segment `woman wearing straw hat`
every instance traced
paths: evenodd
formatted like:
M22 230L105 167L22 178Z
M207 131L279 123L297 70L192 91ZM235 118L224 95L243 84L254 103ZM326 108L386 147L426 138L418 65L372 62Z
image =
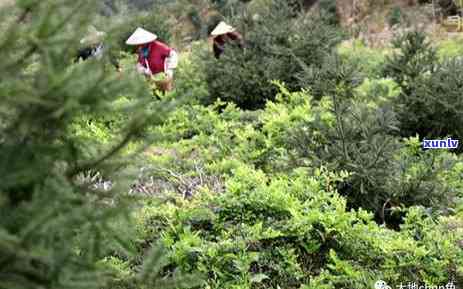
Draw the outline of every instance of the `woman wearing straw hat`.
M158 40L156 35L142 28L137 28L133 34L127 39L126 44L129 45L133 45L138 47L138 56L137 71L149 77L150 77L159 73L165 73L168 78L164 81L157 82L157 83L163 91L170 91L173 87L173 78L174 70L177 66L178 58L176 51L172 48Z
M214 29L211 33L211 37L213 37L213 49L215 57L218 59L223 52L225 48L225 44L229 42L237 42L240 47L244 47L243 46L242 36L231 26L222 21Z
M76 61L81 60L79 59L86 60L92 58L101 59L106 50L103 44L103 41L106 35L106 33L97 30L93 25L88 28L88 32L87 36L80 41L80 44L84 45L85 47L79 50L77 54ZM120 67L115 57L110 54L110 58L111 62L116 68L116 69L120 71Z

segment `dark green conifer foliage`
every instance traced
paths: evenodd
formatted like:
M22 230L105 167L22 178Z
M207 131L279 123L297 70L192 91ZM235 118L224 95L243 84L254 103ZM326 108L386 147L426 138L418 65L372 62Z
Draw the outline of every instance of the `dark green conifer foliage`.
M461 113L463 106L461 96L463 92L463 70L460 58L449 59L439 62L435 49L427 39L425 34L418 32L410 32L400 37L394 41L394 46L400 51L387 59L385 67L385 75L393 78L399 85L402 91L395 103L401 125L401 134L405 136L413 136L417 134L422 138L444 138L448 136L459 138L463 137L463 132L461 124L463 120Z
M271 7L261 13L245 27L239 27L240 32L244 35L244 49L240 49L237 45L231 44L227 46L221 58L217 60L210 55L205 61L207 65L206 73L211 99L204 100L207 104L213 102L218 98L235 103L242 108L251 109L262 108L268 99L273 99L278 90L270 84L272 80L280 80L291 90L301 89L300 74L304 72L304 67L308 66L317 70L321 69L326 55L330 53L337 43L342 39L340 31L334 27L329 25L321 18L315 15L296 15L286 1L279 0L273 2Z
M112 173L122 165L119 153L127 144L141 135L146 123L155 124L164 114L165 104L155 108L146 104L152 99L148 91L134 81L128 82L128 76L118 76L105 61L90 60L83 63L73 64L72 58L96 10L95 1L53 0L17 1L16 6L1 11L0 28L0 197L0 289L69 288L102 288L111 276L95 262L102 258L105 251L103 239L113 241L121 252L130 252L131 247L126 240L127 236L121 236L111 225L115 218L127 215L126 205L128 198L121 194L125 181L120 177L110 190L95 189L87 183L79 182L79 175L90 170L98 171L104 176L110 178ZM126 111L127 121L114 141L96 154L92 154L92 147L86 142L74 136L70 126L82 115L96 119L98 115L116 113L110 104L122 94L133 95L132 110ZM151 107L157 114L153 117L145 107Z

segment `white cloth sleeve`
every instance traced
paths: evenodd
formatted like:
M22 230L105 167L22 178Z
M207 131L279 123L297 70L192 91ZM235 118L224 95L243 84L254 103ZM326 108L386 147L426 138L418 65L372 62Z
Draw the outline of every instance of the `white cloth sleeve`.
M169 78L173 78L174 70L175 69L167 69L165 72L165 73Z
M165 72L167 73L168 70L172 70L176 68L178 64L178 55L176 51L172 49L165 61Z

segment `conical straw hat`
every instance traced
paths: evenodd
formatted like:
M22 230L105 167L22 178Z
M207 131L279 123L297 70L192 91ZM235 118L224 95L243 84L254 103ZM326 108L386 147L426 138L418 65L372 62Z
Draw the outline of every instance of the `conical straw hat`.
M99 31L93 26L89 26L87 36L83 38L80 42L82 44L93 45L102 42L106 34L107 33Z
M157 39L156 35L140 27L135 30L135 32L127 39L126 44L129 45L140 45L144 44L149 43Z
M222 21L221 21L211 33L211 37L212 36L222 35L228 33L233 32L236 30L231 26L229 25Z

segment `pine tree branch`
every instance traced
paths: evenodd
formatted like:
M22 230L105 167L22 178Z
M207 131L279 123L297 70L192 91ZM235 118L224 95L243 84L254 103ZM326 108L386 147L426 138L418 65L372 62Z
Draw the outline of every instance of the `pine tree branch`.
M81 15L78 13L86 4L86 1L81 2L77 2L77 5L58 23L42 38L47 38L58 33L66 23L68 23L71 19L77 15ZM38 43L29 43L30 47L22 56L18 57L16 61L5 67L7 70L13 67L17 67L24 66L24 64L34 53L38 51L39 47ZM28 7L20 15L17 20L18 23L24 21L28 14L32 11L32 7Z
M341 112L339 112L339 104L336 97L335 93L333 93L332 97L334 109L335 116L337 121L336 120L337 124L336 127L341 138L342 146L344 157L344 161L346 161L350 159L347 150L346 140L344 132L344 124Z

